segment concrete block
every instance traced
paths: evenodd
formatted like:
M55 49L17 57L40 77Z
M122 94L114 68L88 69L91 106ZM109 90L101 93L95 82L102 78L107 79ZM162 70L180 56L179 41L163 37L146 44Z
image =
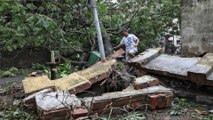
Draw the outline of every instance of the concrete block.
M24 106L28 108L28 110L35 110L36 108L36 103L35 96L38 95L47 93L52 92L55 90L51 88L46 88L48 89L44 89L38 92L34 93L23 99Z
M71 116L71 111L75 109L76 108L80 108L82 103L80 99L79 99L74 95L67 92L51 92L49 93L36 95L36 101L37 109L39 117L43 120L61 119L65 119L70 116Z
M129 63L129 64L133 65L137 67L142 66L147 63L151 61L160 55L160 52L163 50L160 48L153 48L149 49L141 53L135 57L130 60Z
M135 79L134 84L133 82L134 89L139 90L137 89L142 89L153 86L159 85L159 80L157 78L147 75L145 75L141 77Z

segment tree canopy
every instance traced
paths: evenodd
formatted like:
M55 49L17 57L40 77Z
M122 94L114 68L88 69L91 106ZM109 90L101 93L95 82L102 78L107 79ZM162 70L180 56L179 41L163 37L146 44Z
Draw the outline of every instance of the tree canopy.
M58 50L65 53L72 51L76 51L80 52L85 51L89 51L97 48L97 44L96 31L94 23L92 11L87 0L40 0L34 1L26 0L18 1L16 0L12 1L0 1L0 32L1 40L0 42L1 50L11 51L28 46L37 48L38 47L48 48L50 50ZM179 24L172 22L176 18L180 21L180 0L125 0L117 0L117 2L111 2L111 0L97 0L97 7L98 9L100 22L102 27L102 31L107 32L113 45L118 43L121 38L119 32L121 28L125 28L130 29L131 32L137 35L142 42L140 42L140 49L143 50L152 44L156 44L156 39L160 33L170 28L172 28L171 34L179 34L178 27Z

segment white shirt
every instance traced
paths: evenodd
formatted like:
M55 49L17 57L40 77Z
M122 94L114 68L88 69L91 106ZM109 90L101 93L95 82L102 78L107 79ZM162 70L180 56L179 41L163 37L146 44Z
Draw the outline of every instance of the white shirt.
M126 37L124 36L121 41L120 44L125 45L126 49L126 52L132 49L137 49L137 47L135 47L135 45L137 41L138 38L133 34L128 34L128 36Z

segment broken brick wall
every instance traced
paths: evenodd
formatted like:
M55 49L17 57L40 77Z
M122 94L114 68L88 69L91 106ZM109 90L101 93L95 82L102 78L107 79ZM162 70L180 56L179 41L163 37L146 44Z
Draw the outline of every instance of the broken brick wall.
M213 21L212 23L213 19L213 0L182 0L182 4L181 13L182 11L181 20L181 25L182 33L181 31L182 37L182 54L186 56L193 56L200 55L206 52L213 52Z
M12 52L4 51L0 51L0 69L7 69L12 67L23 68L29 67L34 63L43 63L43 64L50 61L50 52L46 49L37 48L25 47L27 48L18 49Z

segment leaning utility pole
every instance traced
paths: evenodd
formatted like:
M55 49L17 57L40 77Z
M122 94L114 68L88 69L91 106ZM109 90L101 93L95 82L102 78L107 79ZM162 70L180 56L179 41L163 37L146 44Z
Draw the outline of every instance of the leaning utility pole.
M97 8L95 0L89 0L89 3L93 10L94 17L96 28L98 40L98 44L101 57L102 60L105 60L106 59L105 54L105 50L104 49L102 37L100 25L98 15Z

